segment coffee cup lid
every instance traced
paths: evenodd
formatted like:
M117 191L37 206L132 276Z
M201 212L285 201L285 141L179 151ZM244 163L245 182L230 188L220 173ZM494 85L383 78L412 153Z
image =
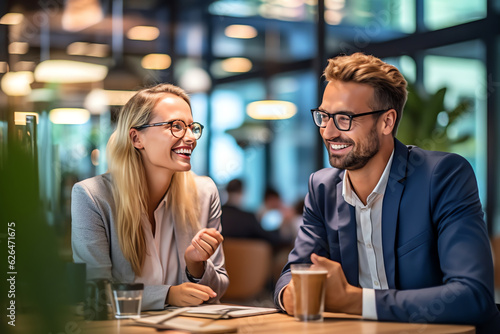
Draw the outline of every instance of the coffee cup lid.
M112 283L112 289L115 290L121 291L134 290L143 290L144 288L144 284L142 283Z

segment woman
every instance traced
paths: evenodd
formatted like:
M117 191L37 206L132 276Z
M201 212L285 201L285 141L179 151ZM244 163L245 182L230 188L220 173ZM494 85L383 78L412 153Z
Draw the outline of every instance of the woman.
M87 263L87 279L106 278L121 282L141 282L145 284L142 309L162 309L165 305L188 306L218 301L226 289L229 282L224 266L220 218L221 214L219 197L216 186L210 178L197 176L190 172L190 157L203 130L203 125L193 122L189 98L183 90L170 84L161 84L154 87L141 90L124 106L118 117L117 127L107 145L109 172L75 184L72 194L72 244L74 261Z

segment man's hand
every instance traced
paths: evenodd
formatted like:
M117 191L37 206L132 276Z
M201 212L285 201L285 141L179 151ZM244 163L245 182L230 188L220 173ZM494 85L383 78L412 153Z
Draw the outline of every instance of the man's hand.
M292 315L294 314L294 288L293 279L292 279L289 284L285 287L283 291L282 298L283 307L284 307L287 314Z
M211 298L218 296L210 287L204 285L192 283L187 282L176 286L171 286L166 300L169 305L176 306L194 306L199 305Z
M187 247L184 255L188 271L195 277L200 278L204 272L204 261L208 260L215 252L223 240L222 236L215 228L203 228L194 236L191 242L191 245Z
M312 253L311 257L312 263L325 268L328 270L326 285L325 306L325 311L332 312L337 312L361 315L362 313L362 289L351 285L347 281L341 266L339 263L317 255ZM283 300L286 299L284 295Z

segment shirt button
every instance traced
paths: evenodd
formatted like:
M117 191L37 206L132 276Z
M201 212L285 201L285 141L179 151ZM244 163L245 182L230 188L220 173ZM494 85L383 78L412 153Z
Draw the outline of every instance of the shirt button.
M374 281L374 284L377 288L379 286L379 282L378 281Z
M367 243L369 244L366 244L367 248L371 249L372 248L372 244L371 243Z

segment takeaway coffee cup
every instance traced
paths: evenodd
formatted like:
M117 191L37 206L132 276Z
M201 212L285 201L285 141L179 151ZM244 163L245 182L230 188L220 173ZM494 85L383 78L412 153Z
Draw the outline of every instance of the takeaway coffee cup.
M142 283L114 283L110 286L112 287L113 301L113 307L115 314L115 318L119 319L126 318L139 318L140 316L142 299L144 284Z
M323 321L323 317L325 293L325 285L327 273L326 269L310 264L291 264L291 270L294 288L294 316L297 321Z

